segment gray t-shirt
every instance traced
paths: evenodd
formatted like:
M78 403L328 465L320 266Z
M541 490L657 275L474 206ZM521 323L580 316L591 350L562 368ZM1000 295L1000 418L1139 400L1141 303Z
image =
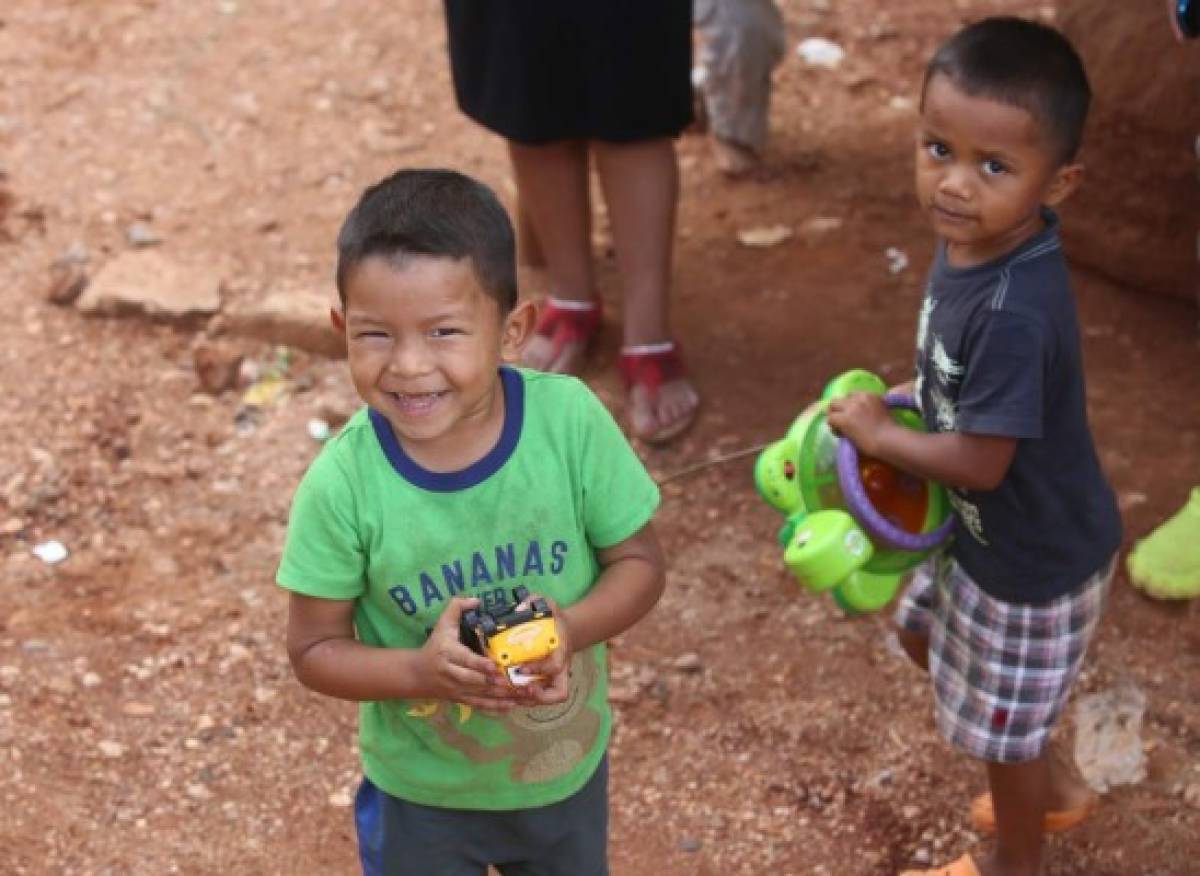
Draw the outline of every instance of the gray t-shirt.
M939 246L919 320L917 344L917 397L928 429L1018 438L1015 456L1001 484L992 491L948 490L957 517L952 555L979 586L997 599L1015 603L1041 604L1071 591L1103 566L1120 546L1121 524L1115 498L1100 467L1088 424L1079 330L1055 214L1045 210L1046 229L1005 256L983 265L960 269L947 264L944 245Z

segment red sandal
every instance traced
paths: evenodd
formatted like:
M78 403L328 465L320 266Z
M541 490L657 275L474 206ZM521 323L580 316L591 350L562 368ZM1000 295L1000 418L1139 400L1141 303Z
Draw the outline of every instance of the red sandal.
M539 314L534 330L535 334L549 339L553 345L549 361L554 363L559 357L564 347L570 344L578 344L584 348L588 347L600 330L603 317L601 300L597 299L590 301L567 300L548 296L539 308Z
M619 361L619 369L627 391L631 391L636 385L644 388L652 404L657 401L658 391L663 384L687 377L687 371L680 356L677 344L668 341L661 343L629 346L622 349ZM637 436L650 443L664 443L676 437L688 429L696 419L697 408L693 407L688 413L677 421L650 434Z

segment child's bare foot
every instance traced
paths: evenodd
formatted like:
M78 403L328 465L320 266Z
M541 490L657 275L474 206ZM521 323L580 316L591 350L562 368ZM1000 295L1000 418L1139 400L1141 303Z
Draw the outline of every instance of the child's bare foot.
M577 374L580 370L589 345L600 329L602 317L599 301L577 301L548 297L543 303L535 332L522 355L521 364L532 369L556 373Z
M1097 801L1097 795L1083 778L1075 764L1073 755L1065 740L1055 739L1050 746L1049 768L1050 776L1050 787L1047 809L1052 812L1059 811L1065 812L1083 810L1090 811Z
M1047 761L1049 772L1049 791L1043 828L1046 833L1062 833L1079 825L1091 814L1098 802L1098 797L1080 776L1066 743L1056 738L1051 744ZM972 800L970 818L973 826L980 832L995 832L996 826L993 802L990 794L984 794Z
M656 397L652 397L648 389L642 386L632 386L629 397L631 428L636 436L650 443L665 443L676 437L692 425L699 405L699 397L691 383L685 377L665 383L659 387Z
M752 149L737 142L714 136L709 139L715 164L722 173L732 178L738 178L746 175L757 168L761 162L759 155Z
M574 375L580 372L586 351L586 344L581 342L566 342L556 347L552 338L541 335L534 335L529 342L521 358L521 364L525 367L541 371Z
M621 370L628 389L629 418L631 430L635 436L650 443L665 443L687 430L695 420L699 405L699 396L686 374L674 343L666 343L624 348L621 357Z

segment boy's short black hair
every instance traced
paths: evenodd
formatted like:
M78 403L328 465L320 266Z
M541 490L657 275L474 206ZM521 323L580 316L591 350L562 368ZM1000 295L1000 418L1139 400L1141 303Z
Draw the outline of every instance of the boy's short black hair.
M930 80L936 75L945 75L960 89L970 95L990 99L1026 110L1032 115L1055 150L1057 160L1061 165L1070 162L1078 152L1091 97L1091 91L1082 61L1068 40L1056 29L1031 21L1014 17L991 17L972 24L959 31L939 48L927 66L922 87L922 101Z
M487 186L458 172L441 169L408 169L399 171L366 189L343 223L337 241L336 282L340 300L345 307L347 282L354 269L366 259L375 256L401 261L413 255L456 259L469 258L482 289L499 303L503 314L514 308L518 296L515 265L515 244L513 226L503 206Z

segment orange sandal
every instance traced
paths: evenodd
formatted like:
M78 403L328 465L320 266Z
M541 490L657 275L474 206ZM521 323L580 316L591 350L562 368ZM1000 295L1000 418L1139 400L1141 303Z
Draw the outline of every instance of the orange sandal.
M668 341L663 343L629 346L622 349L619 361L619 368L627 393L635 387L642 387L653 405L657 400L659 389L663 384L687 377L687 371L680 357L678 347L674 342ZM697 408L693 407L685 416L652 433L636 436L650 443L664 443L676 437L688 429L696 419Z
M960 858L948 865L926 870L906 870L900 876L981 876L978 868L970 854L965 854Z
M552 347L550 362L556 361L567 344L577 344L584 348L588 347L600 330L603 319L601 300L584 301L561 299L549 295L540 306L538 319L534 329L535 334L550 339Z
M1084 804L1071 809L1046 811L1044 816L1043 831L1049 834L1063 833L1077 826L1089 817L1097 806L1098 797L1093 795ZM974 828L980 833L991 833L996 831L996 822L993 802L990 793L985 793L972 800L970 808L970 820Z

